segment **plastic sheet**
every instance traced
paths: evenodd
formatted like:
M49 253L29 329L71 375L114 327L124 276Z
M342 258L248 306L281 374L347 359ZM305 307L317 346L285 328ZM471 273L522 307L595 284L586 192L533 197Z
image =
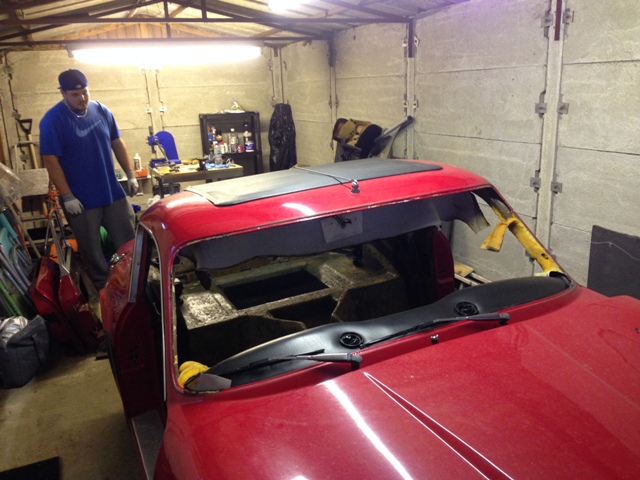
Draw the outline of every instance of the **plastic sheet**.
M0 209L4 210L7 206L13 204L21 197L22 183L18 176L11 170L3 164L0 163L0 192L1 196L0 201Z
M39 168L35 169L31 169L19 171L18 176L21 182L21 197L37 195L46 195L49 191L49 180L48 171L44 168Z

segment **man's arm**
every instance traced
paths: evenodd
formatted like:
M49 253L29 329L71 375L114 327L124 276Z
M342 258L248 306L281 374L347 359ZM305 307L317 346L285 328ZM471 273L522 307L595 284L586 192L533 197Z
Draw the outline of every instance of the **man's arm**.
M66 180L65 175L59 162L59 158L54 155L42 155L43 162L50 179L54 184L60 195L65 195L72 192Z
M121 137L120 137L112 141L112 148L115 154L116 159L126 174L128 192L129 196L134 196L139 190L139 186L133 170L132 166L126 146Z
M132 172L133 168L130 159L125 143L121 137L119 137L112 141L112 148L115 154L116 159L122 168L125 173Z
M50 179L58 191L63 201L63 205L65 210L68 214L77 215L83 212L84 208L82 204L73 194L67 182L63 171L60 165L58 156L53 155L42 155L44 165L47 170Z

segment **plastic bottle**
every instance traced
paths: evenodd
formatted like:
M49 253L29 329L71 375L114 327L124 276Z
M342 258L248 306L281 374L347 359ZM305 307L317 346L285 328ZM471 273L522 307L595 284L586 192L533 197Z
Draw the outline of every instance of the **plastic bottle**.
M137 152L134 156L134 170L136 170L136 171L141 169L141 158L139 154Z
M238 139L237 133L236 133L234 128L230 128L229 139L229 145L230 153L237 153Z
M214 163L216 166L221 165L223 164L222 153L222 151L219 145L216 145L214 149Z
M210 147L213 147L213 145L216 140L216 134L217 136L216 130L214 126L210 125L209 128L208 140L209 142Z
M245 152L253 152L255 149L255 145L253 141L251 132L247 128L244 133L243 135L244 139L244 148Z

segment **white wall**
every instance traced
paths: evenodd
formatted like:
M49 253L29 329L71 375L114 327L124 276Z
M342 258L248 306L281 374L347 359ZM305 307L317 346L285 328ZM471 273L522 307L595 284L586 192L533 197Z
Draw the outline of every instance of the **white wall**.
M387 127L408 113L416 118L406 137L412 142L405 146L403 137L397 139L394 154L437 160L471 169L492 181L549 247L560 263L581 283L587 282L591 229L594 224L627 234L640 235L640 89L638 83L640 68L640 3L624 1L566 0L562 5L574 14L560 25L560 40L555 41L553 16L550 28L544 29L543 20L547 11L554 14L557 0L470 0L416 20L417 49L415 59L405 58L406 27L394 25L360 27L336 35L336 64L324 82L330 87L333 80L338 106L334 116L369 120ZM534 110L543 92L548 112L541 116ZM291 91L285 77L284 90L292 102L299 101ZM516 261L513 269L526 269L526 258ZM559 102L569 103L568 113L558 113ZM324 163L324 156L310 156L311 163ZM532 187L531 178L540 177L540 189ZM552 192L552 181L561 185L561 193ZM413 111L412 94L418 103Z
M14 110L23 119L33 118L33 140L39 140L39 121L47 110L61 99L57 78L60 72L70 68L78 68L88 76L91 98L104 104L113 112L131 156L138 151L145 164L152 156L147 140L149 126L153 126L155 131L166 129L174 135L180 158L194 158L202 155L198 113L216 113L230 107L232 101L237 101L247 110L260 111L263 148L268 156L268 143L266 135L271 108L271 79L268 68L269 50L263 48L263 55L256 60L234 64L211 65L198 67L164 67L158 71L127 67L103 67L80 63L69 57L65 51L14 52L6 55L6 68L0 72L0 97L4 127L3 136L5 155L13 156L13 146L20 140L16 124L12 117ZM167 108L161 113L160 106Z
M541 92L545 90L545 71L547 42L539 23L548 4L548 0L525 0L506 2L498 0L471 1L424 18L417 22L416 33L419 41L415 70L416 84L415 91L420 105L415 114L415 155L420 158L439 160L469 169L484 176L494 183L516 210L533 229L536 225L537 193L530 185L530 178L540 166L542 121L534 108ZM524 275L531 273L532 266L525 257L514 257L513 269ZM490 271L493 254L488 254L472 261ZM481 234L474 241L481 242L486 235Z
M78 65L63 52L10 53L0 77L0 97L6 134L5 151L17 141L16 126L11 116L13 104L22 117L38 119L59 97L56 77L64 68L83 68L89 77L93 97L112 108L132 153L149 151L145 140L151 119L145 110L150 104L154 123L176 134L181 155L201 155L197 113L211 113L227 107L232 100L261 113L265 165L268 169L268 130L273 102L290 103L296 125L298 162L311 165L333 161L331 134L334 121L340 117L368 120L387 128L411 113L416 123L395 140L393 155L432 159L470 168L491 180L537 233L546 238L556 259L582 284L587 280L591 229L593 224L631 235L640 235L640 134L640 87L640 3L621 0L564 0L574 17L561 25L561 40L556 42L552 26L547 37L542 23L547 9L554 13L557 0L470 0L417 19L415 32L418 41L415 58L406 58L406 25L366 26L341 32L334 37L335 65L330 67L329 42L292 45L276 52L264 48L264 56L252 63L227 68L163 69L157 75L147 70L148 92L144 73L136 69L102 69ZM546 92L547 113L540 115L534 110L542 92ZM528 259L517 258L513 269L528 269ZM557 113L559 100L569 103L568 114ZM551 181L563 184L561 193L551 193ZM541 180L540 189L533 188L529 181L538 174ZM160 103L167 107L166 114L159 114Z
M336 94L338 103L337 114L338 118L349 118L370 121L384 128L391 127L406 117L405 99L407 87L407 66L405 42L407 34L405 25L389 25L367 26L343 32L336 36L336 64L335 68L336 84ZM394 153L398 156L405 156L406 146L403 142L404 136L396 142Z
M619 0L604 2L597 0L568 0L568 7L574 12L573 21L567 26L564 50L561 88L564 100L569 104L569 112L561 118L558 137L557 177L563 186L562 194L557 195L554 206L551 245L563 263L570 263L584 280L588 271L588 249L593 225L640 237L640 2Z
M279 58L282 62L280 66L284 85L284 102L291 106L296 130L297 155L299 164L308 165L330 163L333 158L331 137L332 125L331 92L328 42L320 41L305 44L299 43L283 49Z

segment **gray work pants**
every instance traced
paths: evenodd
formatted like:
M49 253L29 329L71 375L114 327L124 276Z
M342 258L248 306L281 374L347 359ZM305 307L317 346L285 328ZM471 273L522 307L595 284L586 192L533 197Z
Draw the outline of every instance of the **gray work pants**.
M108 274L108 263L102 249L100 227L104 226L116 250L134 237L135 214L131 205L126 197L106 206L88 210L76 215L71 215L65 212L67 221L73 233L78 245L78 250L84 266L98 291L103 288Z

